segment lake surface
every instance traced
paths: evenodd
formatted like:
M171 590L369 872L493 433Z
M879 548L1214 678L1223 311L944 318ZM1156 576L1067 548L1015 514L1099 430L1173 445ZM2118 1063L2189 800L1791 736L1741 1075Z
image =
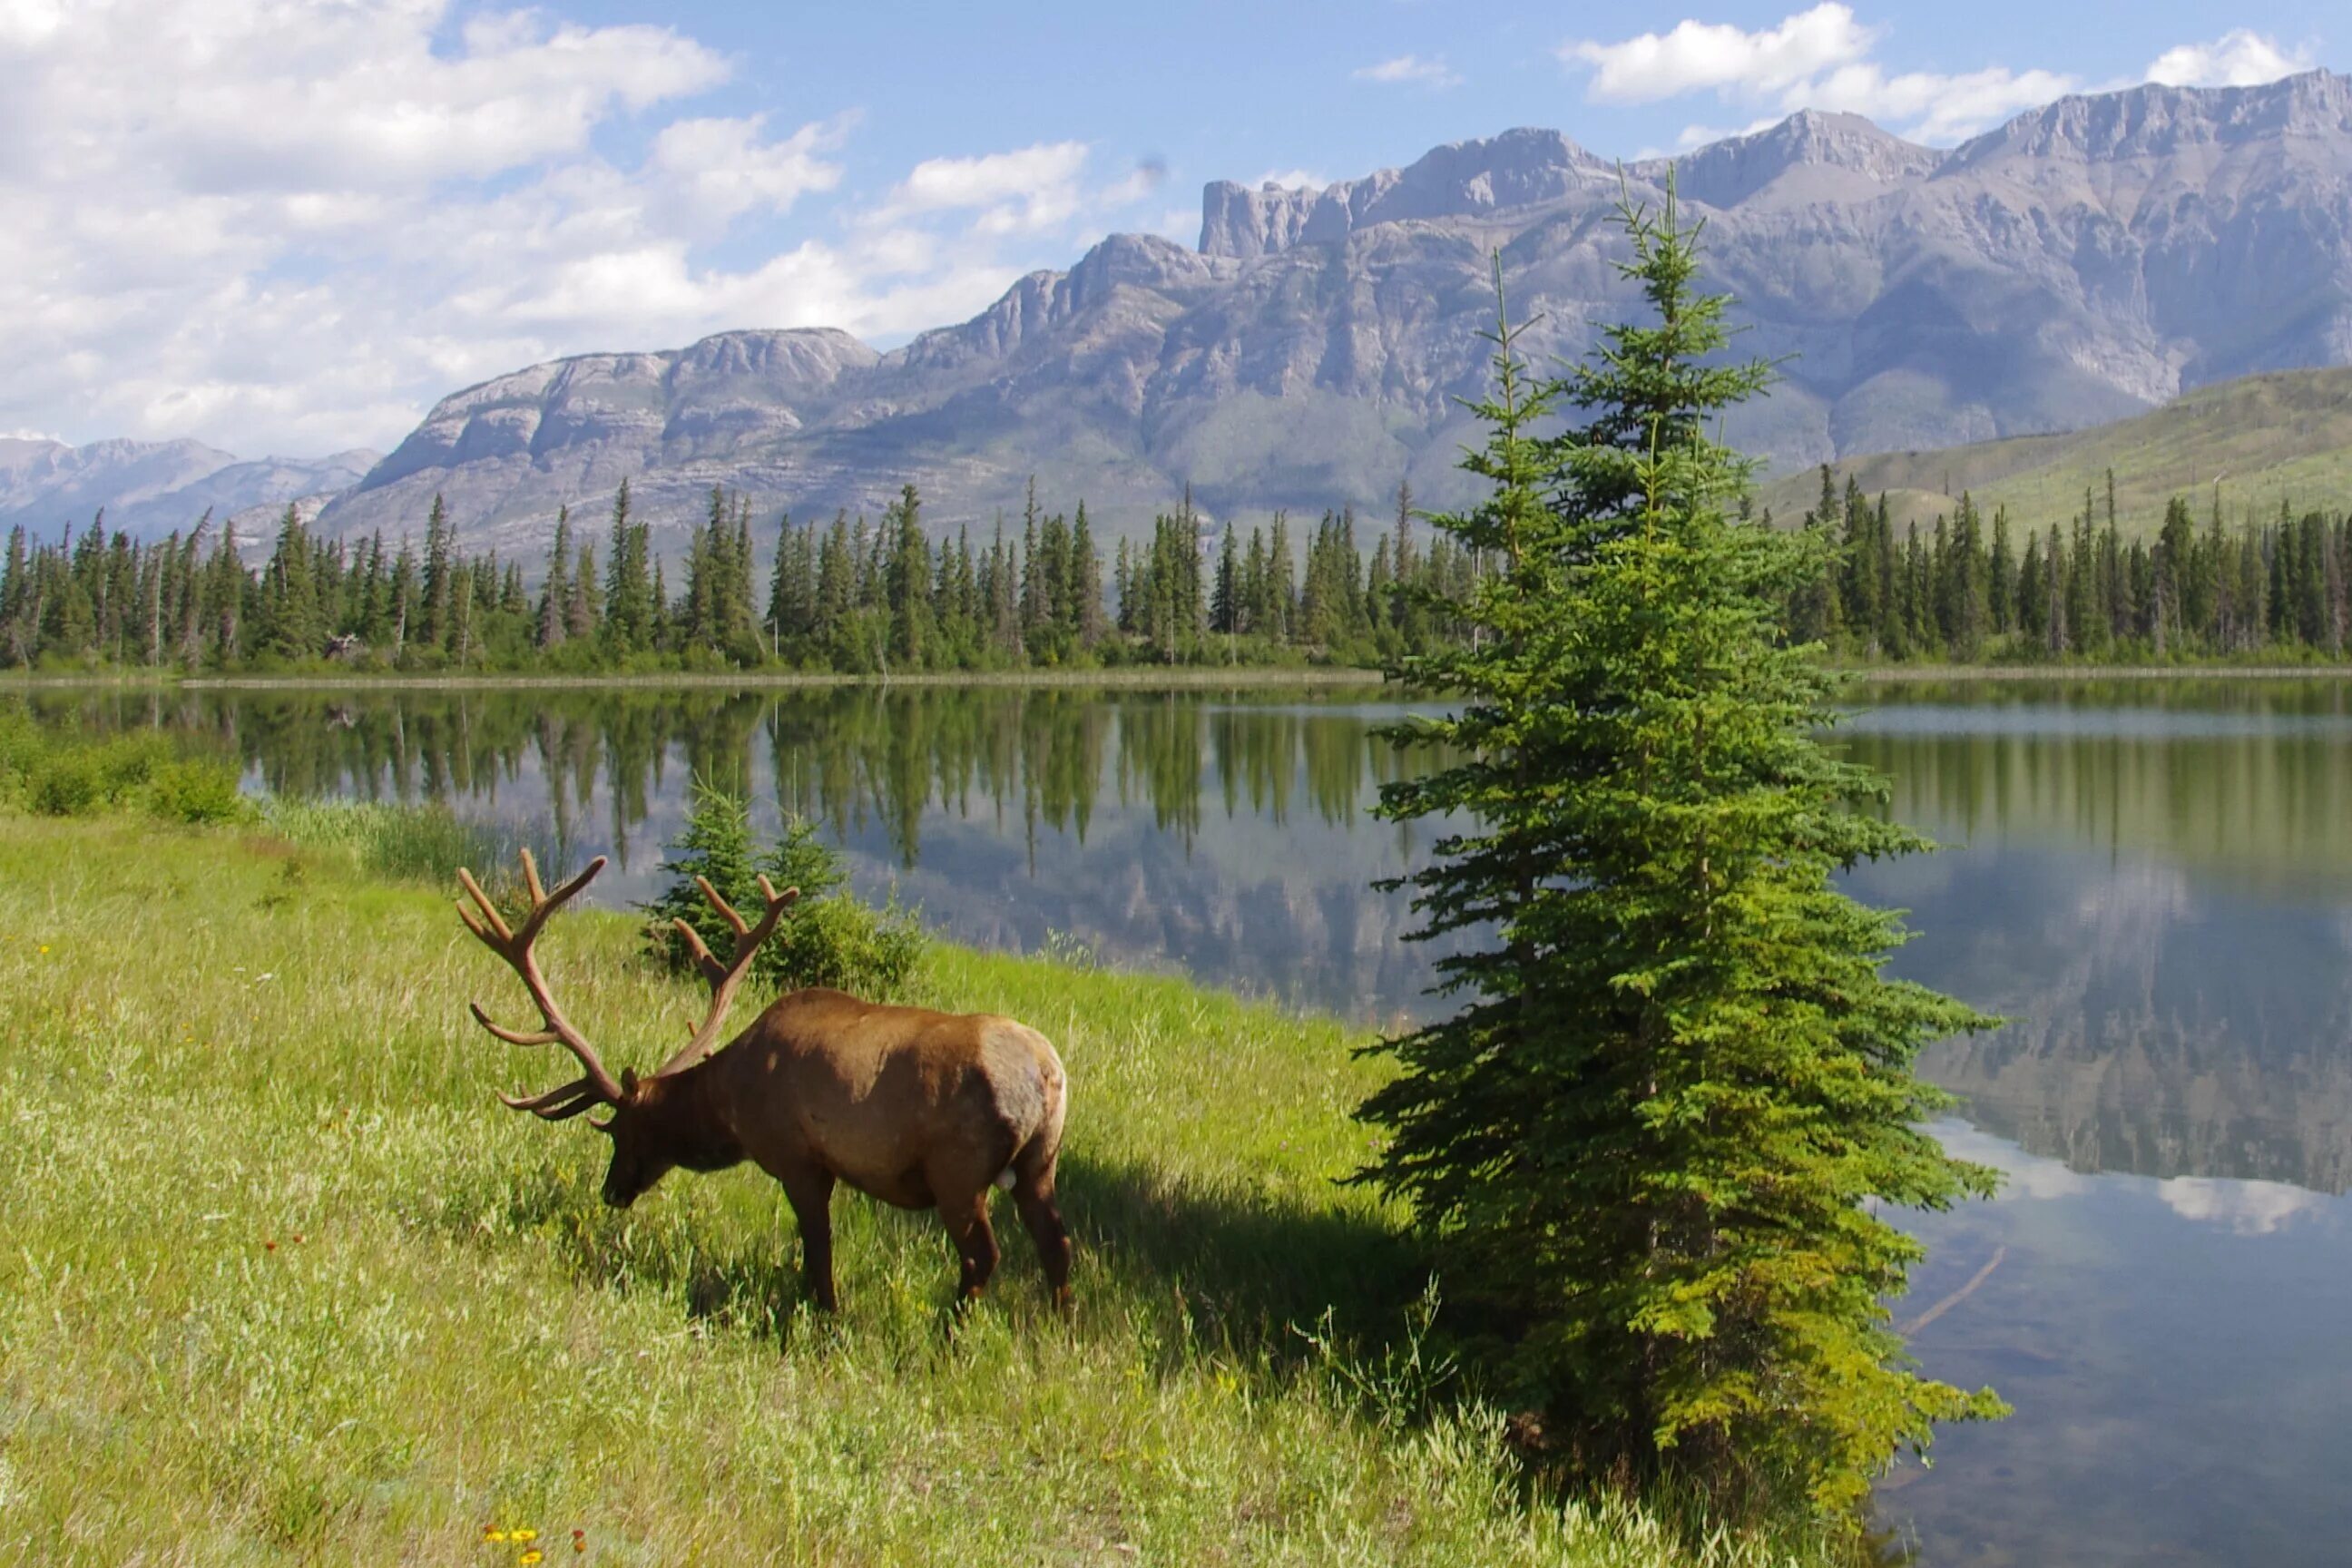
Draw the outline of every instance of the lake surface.
M2352 681L2219 681L1890 688L1864 694L1840 743L1893 777L1892 809L1947 845L1942 854L1857 872L1856 894L1908 909L1918 936L1895 968L2012 1020L1998 1034L1933 1048L1925 1068L1966 1100L1941 1132L1955 1149L2010 1173L1998 1200L1906 1221L1933 1249L1899 1315L1927 1372L1966 1385L1991 1382L2018 1409L2007 1423L1945 1431L1933 1470L1900 1470L1881 1491L1883 1522L1931 1564L2343 1563L2352 1549L2352 1208L2341 1195L2352 1177ZM646 896L697 773L750 793L767 827L786 809L820 820L868 892L894 887L948 936L1024 952L1076 941L1111 964L1175 970L1291 1004L1386 1022L1414 1015L1435 953L1402 939L1413 923L1401 899L1369 887L1424 854L1433 830L1376 822L1365 809L1399 764L1373 730L1408 710L1379 689L1231 692L928 688L898 690L37 693L52 719L204 730L236 746L257 789L447 802L618 864L596 889L610 902Z

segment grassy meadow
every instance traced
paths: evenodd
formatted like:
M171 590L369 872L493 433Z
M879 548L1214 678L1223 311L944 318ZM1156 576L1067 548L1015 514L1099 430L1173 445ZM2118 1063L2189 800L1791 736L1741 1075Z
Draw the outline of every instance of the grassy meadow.
M1760 1544L1669 1530L1634 1506L1530 1503L1507 1455L1501 1414L1476 1400L1415 1333L1429 1270L1397 1213L1336 1181L1368 1151L1350 1110L1371 1080L1349 1032L1160 979L934 946L919 999L1021 1016L1055 1038L1074 1078L1064 1202L1081 1246L1076 1323L1055 1317L1007 1200L999 1208L1006 1260L988 1300L952 1335L943 1331L955 1266L934 1216L898 1215L845 1190L836 1202L843 1310L827 1321L798 1305L795 1238L779 1189L754 1171L673 1176L625 1215L598 1203L604 1141L499 1109L491 1089L569 1077L561 1051L501 1046L467 1019L469 997L512 1022L528 1011L513 976L462 931L447 900L385 848L390 825L291 814L297 843L249 825L181 826L123 814L62 819L0 811L0 1563L107 1564L353 1563L1742 1563L1769 1560ZM701 1000L641 962L630 918L590 911L560 919L541 943L556 991L614 1066L655 1060Z

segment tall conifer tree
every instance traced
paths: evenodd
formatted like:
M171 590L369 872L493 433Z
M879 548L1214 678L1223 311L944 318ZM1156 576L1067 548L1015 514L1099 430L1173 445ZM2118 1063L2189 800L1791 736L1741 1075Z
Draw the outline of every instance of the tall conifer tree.
M1456 1264L1455 1282L1515 1327L1507 1373L1595 1467L1674 1465L1727 1496L1790 1482L1826 1512L1848 1510L1898 1446L1925 1446L1933 1421L1998 1413L1998 1404L1909 1372L1885 1306L1922 1249L1879 1215L1880 1203L1936 1207L1990 1188L1992 1173L1952 1160L1918 1124L1949 1101L1911 1070L1925 1043L1987 1022L1962 1005L1881 973L1901 926L1843 895L1832 878L1860 860L1918 850L1921 839L1852 803L1883 794L1884 781L1822 748L1835 688L1815 652L1787 642L1775 615L1805 567L1798 542L1726 515L1747 479L1744 461L1707 437L1724 410L1767 384L1762 363L1722 364L1724 299L1695 294L1696 250L1669 189L1664 210L1622 209L1650 322L1609 329L1597 360L1554 386L1527 384L1506 318L1496 335L1497 392L1479 410L1490 436L1465 465L1493 488L1475 511L1434 521L1490 566L1452 613L1480 633L1471 643L1408 661L1403 673L1459 705L1395 731L1400 743L1437 748L1434 771L1382 787L1385 816L1458 820L1410 885L1425 936L1465 944L1437 965L1461 1010L1382 1047L1402 1069L1365 1108L1391 1140L1370 1178L1416 1205ZM1549 440L1535 430L1560 405L1589 411L1589 426Z

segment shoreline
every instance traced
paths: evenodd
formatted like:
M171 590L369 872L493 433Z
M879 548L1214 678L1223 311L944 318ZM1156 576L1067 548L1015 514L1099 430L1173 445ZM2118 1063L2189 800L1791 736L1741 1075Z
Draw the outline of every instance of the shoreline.
M0 675L0 690L79 689L106 689L268 690L755 689L1034 688L1170 690L1306 687L1373 687L1388 684L1381 669L1351 667L1184 667L1064 671L924 672L896 676L814 672L533 674L194 675L110 673ZM2082 684L2127 680L2352 680L2352 664L2294 665L2143 665L2139 666L1937 665L1840 668L1835 672L1861 684L2043 682Z

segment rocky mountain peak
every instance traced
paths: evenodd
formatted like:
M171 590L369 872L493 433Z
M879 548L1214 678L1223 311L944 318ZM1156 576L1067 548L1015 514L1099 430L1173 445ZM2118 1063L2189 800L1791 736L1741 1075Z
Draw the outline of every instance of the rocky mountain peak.
M1613 177L1613 165L1589 153L1558 132L1520 127L1496 136L1438 146L1407 167L1382 170L1362 179L1335 183L1318 191L1265 185L1254 192L1233 182L1214 182L1204 189L1201 253L1212 257L1250 258L1278 253L1298 245L1341 243L1360 229L1382 222L1482 217L1554 203Z
M988 524L996 508L1018 508L1031 475L1056 506L1083 497L1107 533L1137 534L1188 489L1218 517L1382 505L1401 478L1437 506L1468 499L1455 457L1472 430L1460 403L1485 391L1495 258L1514 303L1541 323L1528 345L1546 363L1580 358L1601 324L1641 308L1617 268L1619 167L1552 131L1523 129L1436 148L1407 164L1314 189L1209 185L1199 249L1135 234L1104 238L1068 268L1023 277L978 315L884 353L833 330L729 331L672 352L588 354L520 370L449 395L384 462L326 508L322 529L412 533L440 493L470 542L529 556L542 547L558 507L601 509L625 477L647 518L675 542L719 484L767 511L877 510L906 481L920 486L935 524ZM1803 112L1674 160L1684 195L1707 211L1704 282L1732 293L1744 347L1782 363L1780 383L1731 422L1729 437L1784 474L1831 458L2077 428L2145 410L2190 388L2266 369L2352 363L2352 81L2318 71L2262 88L2146 88L2061 100L1951 153L1921 148L1851 114ZM326 465L236 464L202 451L157 459L0 441L0 524L14 506L47 526L144 492L180 527L215 494L299 499L327 488ZM1656 200L1666 160L1625 168L1637 197Z
M2116 92L2070 96L2023 114L1955 150L1946 163L1946 172L1973 169L2005 157L2083 163L2168 158L2203 149L2226 150L2259 142L2318 138L2338 142L2352 137L2352 79L2322 69L2253 87L2188 88L2149 83Z
M1747 203L1769 191L1808 200L1839 197L1855 199L1930 175L1942 162L1943 153L1903 140L1860 115L1806 110L1761 131L1717 142L1673 161L1681 194L1720 208ZM1663 179L1667 160L1653 160L1634 166L1645 177Z

